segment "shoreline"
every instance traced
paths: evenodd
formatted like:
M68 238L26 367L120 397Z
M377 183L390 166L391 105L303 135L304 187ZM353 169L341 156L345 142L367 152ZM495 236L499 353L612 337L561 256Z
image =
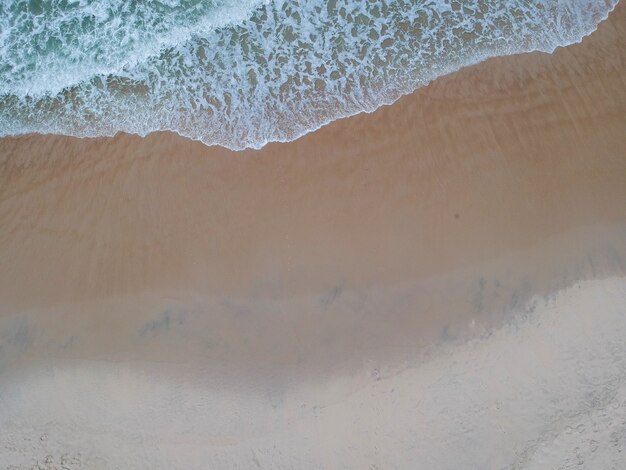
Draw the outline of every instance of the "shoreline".
M24 109L24 114L19 117L10 113L2 119L5 128L10 128L16 133L18 126L22 132L26 129L53 130L70 135L95 137L99 136L113 137L119 125L110 126L111 118L129 133L145 137L157 129L169 129L181 137L184 133L189 138L211 145L221 145L232 150L259 149L271 142L290 142L339 119L348 118L360 113L371 113L382 106L391 105L404 96L414 92L418 84L422 86L444 76L478 64L490 58L537 52L553 53L557 48L579 43L585 38L591 35L616 7L619 0L603 0L598 4L584 0L569 7L555 5L553 9L545 10L545 5L529 4L511 5L501 11L493 4L493 11L487 16L491 20L481 23L485 19L482 12L476 12L476 31L466 30L461 39L447 33L466 23L458 9L442 10L428 4L424 10L404 4L396 13L413 17L425 14L443 15L447 21L433 24L426 28L416 26L406 27L400 23L385 45L373 39L373 34L366 43L370 46L358 47L355 42L355 49L384 51L389 50L395 51L385 58L391 70L390 75L395 75L393 66L394 56L399 54L410 63L405 72L399 72L397 79L393 79L383 85L357 91L355 98L348 89L345 96L340 93L325 93L324 81L336 80L331 76L299 71L292 79L297 82L302 72L305 82L315 82L315 87L309 85L304 92L291 92L289 100L278 99L273 105L242 105L243 111L230 119L226 117L217 121L204 117L216 114L227 116L231 105L223 106L222 100L228 101L243 91L225 86L219 72L212 75L211 68L202 68L202 60L197 63L213 80L208 81L222 92L208 97L182 94L179 101L170 102L167 95L159 94L160 87L150 82L149 77L143 77L149 82L147 86L159 97L153 101L143 93L133 94L132 89L135 85L129 86L132 92L119 101L97 93L98 83L114 77L113 90L119 85L123 91L124 73L114 67L93 76L96 86L89 80L70 81L66 87L51 89L31 84L38 82L45 71L32 64L39 73L35 73L35 77L10 77L9 81L18 88L10 87L5 96ZM76 97L63 103L73 111L63 112L46 106L46 97L68 95ZM363 80L377 82L378 75L370 72L370 63L361 76L358 65L354 83ZM234 67L233 72L241 84L248 82L247 76L237 76L237 69L250 67L255 70L255 61L251 60ZM187 100L194 111L178 114L178 119L160 119L165 115L176 113L184 107ZM167 75L183 87L190 84L175 73ZM125 67L141 74L142 64L126 63ZM395 49L395 41L401 43L408 42L414 47L408 52L402 47ZM316 53L306 57L318 68L322 66ZM134 120L136 112L148 114L151 118L140 121ZM423 42L434 43L428 47L436 49L435 54L430 50L424 53L421 48ZM272 112L287 102L291 103L286 113ZM515 20L534 19L529 26L522 21L519 28L514 27ZM283 52L285 58L297 54L297 49L290 49L287 45L287 53ZM256 82L251 79L250 91L256 93L263 87L256 87ZM432 29L437 33L420 36L418 31ZM17 84L25 80L30 84L24 91ZM238 127L242 121L248 121L257 125ZM184 76L195 68L179 69ZM371 61L376 62L375 55L363 53ZM256 134L255 129L267 126L263 133ZM318 99L324 101L325 105L320 107L315 106ZM76 114L84 115L82 120L71 118ZM277 120L286 125L277 126L270 124ZM503 41L502 35L507 36L504 29L512 36ZM222 129L233 127L228 133L222 134ZM117 115L116 109L126 109L121 115ZM299 114L307 115L305 119L298 121ZM156 68L153 72L159 75L164 72ZM349 82L347 88L360 87ZM419 61L411 62L411 57L419 57ZM352 77L352 71L346 70L347 77ZM265 119L257 120L257 115L264 115ZM315 18L309 18L309 25L315 22ZM341 60L335 65L343 69ZM282 96L283 91L271 89ZM435 62L430 53L440 59ZM376 99L371 99L370 94L378 95ZM447 43L444 48L436 42ZM309 114L310 108L316 108L315 112ZM516 12L512 17L507 9ZM92 101L89 95L99 96ZM102 100L108 103L100 108ZM457 18L452 21L446 14ZM95 117L108 116L108 120ZM277 81L282 81L285 77L278 77ZM144 89L140 83L136 88ZM274 70L281 69L280 63ZM349 57L342 57L350 62ZM336 111L325 111L331 108Z
M0 216L5 223L0 245L7 260L0 271L0 296L15 299L25 307L39 297L44 305L171 285L242 296L259 290L261 280L289 291L329 289L338 284L354 287L416 279L495 257L576 226L624 221L622 209L611 202L625 197L620 188L626 168L620 154L623 150L621 116L625 110L619 66L624 23L620 7L587 43L546 55L513 56L490 61L441 79L390 107L337 122L289 144L269 144L264 150L235 153L162 133L144 139L123 134L113 139L82 140L66 137L25 137L0 140ZM64 262L77 275L64 285L56 282ZM617 60L603 63L598 51ZM55 260L42 266L41 257Z
M495 319L507 308L506 300L527 284L522 301L548 289L567 273L570 283L599 275L620 275L626 248L620 241L626 224L626 213L615 201L626 200L625 123L626 103L620 66L626 27L620 7L588 42L550 54L504 57L450 75L384 109L337 122L290 144L271 144L263 150L235 153L162 133L144 139L123 134L113 139L82 140L62 136L0 139L0 300L0 316L37 312L114 299L139 297L150 292L186 292L200 298L233 299L250 309L258 302L277 302L288 313L300 299L309 299L300 327L304 336L319 311L335 302L336 315L354 315L336 306L344 293L356 294L366 306L375 292L399 288L404 293L382 297L374 307L414 330L431 323L430 343L447 326L475 309L471 300L483 277L516 279L490 306ZM359 342L375 334L385 316L373 316ZM327 332L340 343L341 322L326 324ZM420 285L436 285L439 278L439 297L420 292ZM228 308L217 308L213 321L229 323ZM486 330L498 325L484 319ZM101 324L97 314L87 319ZM117 334L114 322L108 336Z
M218 148L232 153L254 152L262 150L268 145L279 144L289 144L303 138L339 121L347 120L360 115L371 115L383 108L389 108L399 101L409 97L421 89L430 86L436 81L441 80L445 77L459 73L463 70L475 67L492 60L504 59L508 57L542 54L550 55L559 49L567 48L581 43L597 31L619 5L619 0L597 24L595 29L584 36L579 40L566 45L558 45L551 51L534 50L498 56L489 56L447 72L431 80L427 83L419 86L415 90L403 94L391 102L384 102L374 109L370 110L363 110L353 114L338 117L325 122L314 128L308 130L290 140L267 141L258 147L249 147L238 149L229 148L219 144L206 144L202 140L186 136L173 129L168 129L153 131L146 134L141 134L118 131L114 135L100 136L88 136L84 137L67 134L54 134L34 132L30 133L0 136L0 139L39 138L49 138L62 137L85 140L114 139L124 136L135 138L136 137L144 139L154 135L165 134L170 134L192 142L202 144L209 148Z
M599 54L623 57L624 18L619 9L588 42L556 53L500 58L446 77L387 108L339 122L289 144L273 144L260 151L234 153L164 133L145 138L124 135L91 141L64 137L0 139L0 221L0 317L32 317L32 331L46 331L45 340L61 344L82 335L83 347L76 343L61 356L112 355L116 348L142 356L176 354L177 340L161 352L132 343L142 324L172 320L158 317L168 309L168 296L183 299L174 303L182 312L205 312L183 329L206 331L218 324L233 336L220 354L232 347L234 364L245 365L252 346L240 343L236 335L254 325L264 334L247 340L267 354L259 359L268 366L281 355L296 359L294 338L280 324L289 323L296 338L308 337L304 359L310 367L332 367L332 357L344 357L353 369L357 355L342 350L347 324L363 323L352 342L359 351L397 343L429 346L445 338L477 335L467 325L476 320L480 332L499 327L511 305L585 279L624 273L626 213L615 201L626 200L625 124L619 118L626 110L619 63L603 62ZM109 299L120 302L115 322L101 307ZM30 348L44 358L49 344L39 338ZM320 360L319 341L331 341L333 353ZM185 354L203 356L201 341ZM107 337L126 337L124 344L110 343ZM323 312L331 319L316 326ZM149 299L145 308L132 299ZM272 328L284 335L273 339Z
M626 447L623 430L626 311L626 174L626 17L620 4L596 32L581 43L553 52L495 58L439 79L389 107L337 121L291 143L269 145L258 151L231 152L166 133L98 139L30 136L0 139L0 397L0 464L112 467L190 468L194 467L409 468L416 460L433 469L464 463L476 468L513 466L528 469L573 465L583 459L592 468L611 468Z

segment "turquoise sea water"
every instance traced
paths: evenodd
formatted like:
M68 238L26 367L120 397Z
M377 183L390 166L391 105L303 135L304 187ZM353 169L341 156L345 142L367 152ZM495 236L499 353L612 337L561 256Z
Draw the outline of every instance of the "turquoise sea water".
M171 130L191 138L233 149L258 148L272 141L289 141L338 118L375 110L437 77L490 57L535 50L548 51L578 41L593 31L618 0L165 0L161 1L97 0L6 0L0 3L0 136L37 132L83 136L109 136L121 131L143 135L159 130Z

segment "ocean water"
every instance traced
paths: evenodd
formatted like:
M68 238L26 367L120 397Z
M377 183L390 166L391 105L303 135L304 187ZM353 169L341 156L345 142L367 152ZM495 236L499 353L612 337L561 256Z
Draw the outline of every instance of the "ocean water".
M5 0L0 3L0 136L39 132L87 137L110 136L120 131L142 135L166 129L211 145L216 144L235 150L259 148L269 142L290 141L336 119L377 109L442 75L490 57L537 50L547 52L578 41L595 30L599 22L607 16L618 0L173 0L151 1L120 0Z

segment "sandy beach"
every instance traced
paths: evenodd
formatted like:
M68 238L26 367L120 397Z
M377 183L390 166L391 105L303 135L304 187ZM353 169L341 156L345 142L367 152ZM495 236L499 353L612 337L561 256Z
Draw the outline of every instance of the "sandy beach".
M626 234L626 13L619 5L589 38L550 54L536 53L492 59L441 78L386 108L335 122L292 143L271 144L258 151L233 152L166 133L97 139L33 135L0 139L0 464L8 468L143 468L221 468L460 468L454 462L465 461L468 468L622 468L626 462Z

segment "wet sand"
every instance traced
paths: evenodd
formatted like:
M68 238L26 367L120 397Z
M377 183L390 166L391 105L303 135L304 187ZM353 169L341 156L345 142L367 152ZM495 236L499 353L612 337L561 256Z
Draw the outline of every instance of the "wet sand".
M605 367L606 374L595 382L613 398L598 403L622 408L624 357L612 348L624 330L626 251L626 16L619 6L590 38L554 53L497 58L450 75L375 113L338 121L297 141L238 154L166 134L81 140L53 135L0 139L0 423L5 432L0 462L17 465L50 456L57 466L65 453L75 466L140 468L146 460L158 467L277 468L406 468L412 457L424 462L424 468L450 468L454 461L441 446L469 449L492 438L494 419L508 437L467 455L474 468L542 468L536 446L548 435L565 436L566 416L590 409L585 379ZM577 390L563 412L543 404L567 395L567 387ZM464 410L453 404L470 390L477 398ZM515 364L506 352L517 347L522 358ZM523 372L502 381L502 374L516 367ZM550 338L563 347L550 356ZM391 399L391 390L402 390L403 398ZM506 416L495 405L502 395ZM612 357L611 368L597 358ZM616 420L608 434L622 430Z

